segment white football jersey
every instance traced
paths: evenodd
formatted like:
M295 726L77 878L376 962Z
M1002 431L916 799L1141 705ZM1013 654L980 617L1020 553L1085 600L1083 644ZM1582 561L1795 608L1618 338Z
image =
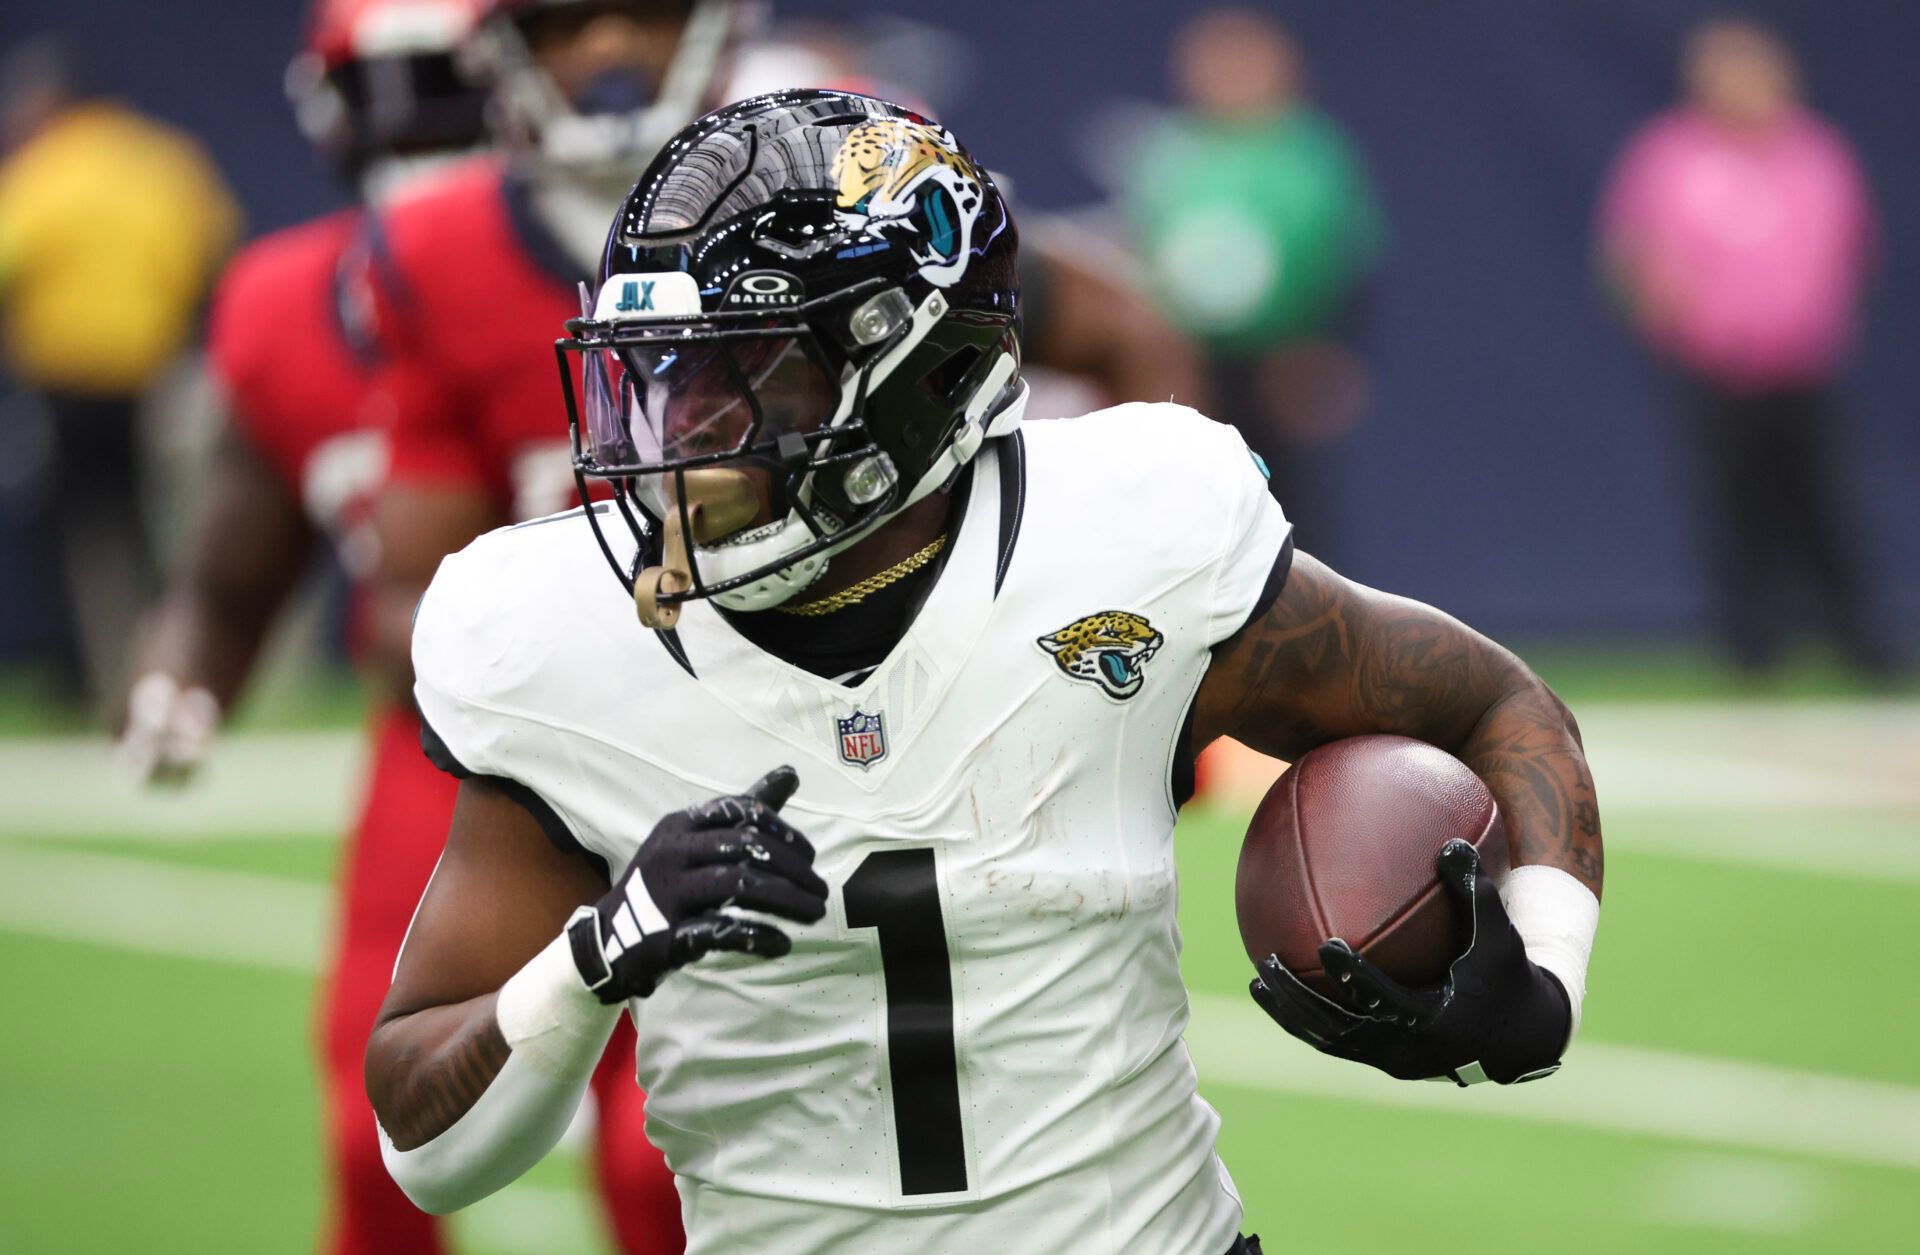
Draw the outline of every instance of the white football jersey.
M1131 404L1077 419L1031 423L982 449L949 558L905 637L855 688L818 677L751 646L706 603L691 603L671 635L642 628L578 512L490 533L444 563L419 611L414 646L419 708L464 769L519 781L551 806L584 849L620 869L662 814L745 786L780 763L797 768L800 788L783 814L812 840L831 898L827 917L811 927L784 922L794 949L777 961L719 954L674 972L652 997L632 1003L650 1135L678 1176L690 1252L1139 1252L1145 1255L1224 1255L1236 1238L1242 1207L1214 1149L1218 1118L1201 1099L1182 1035L1189 1013L1177 962L1173 784L1184 720L1214 646L1246 622L1289 553L1289 527L1240 435L1181 406Z

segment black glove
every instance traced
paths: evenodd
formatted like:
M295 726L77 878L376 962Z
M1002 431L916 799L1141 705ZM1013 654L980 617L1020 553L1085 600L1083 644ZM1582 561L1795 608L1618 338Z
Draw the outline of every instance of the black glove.
M1253 997L1283 1029L1322 1052L1373 1066L1399 1079L1450 1079L1460 1085L1489 1079L1503 1084L1535 1079L1556 1071L1571 1028L1571 1004L1558 978L1529 960L1491 878L1480 875L1480 856L1471 844L1457 839L1446 842L1436 861L1441 881L1470 915L1473 932L1466 951L1452 963L1446 983L1434 990L1410 990L1380 972L1340 939L1326 941L1318 952L1334 994L1331 1000L1304 985L1272 955L1257 964L1260 975L1250 984Z
M814 851L808 840L776 813L798 787L797 773L785 765L770 772L743 794L715 798L665 817L656 825L606 896L576 912L567 929L576 966L589 989L607 1005L651 994L666 974L713 951L743 952L770 958L788 954L792 941L778 926L729 914L724 908L736 906L808 924L824 917L829 888L812 869Z

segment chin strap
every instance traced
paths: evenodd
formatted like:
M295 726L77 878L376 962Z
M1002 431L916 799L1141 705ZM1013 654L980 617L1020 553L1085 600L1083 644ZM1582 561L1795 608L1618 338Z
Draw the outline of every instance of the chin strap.
M682 595L693 588L687 530L682 519L690 520L693 543L710 543L750 525L758 510L758 497L747 473L721 469L690 470L677 478L685 509L673 498L668 498L662 534L661 564L644 568L636 576L632 590L640 622L648 628L666 630L676 626L682 603L663 599Z

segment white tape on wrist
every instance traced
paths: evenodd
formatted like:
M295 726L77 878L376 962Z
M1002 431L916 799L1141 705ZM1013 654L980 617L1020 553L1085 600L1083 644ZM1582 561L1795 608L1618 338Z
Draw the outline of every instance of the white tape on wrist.
M495 1015L512 1053L473 1106L450 1127L426 1143L403 1152L395 1148L382 1127L380 1137L384 1162L395 1181L416 1205L437 1215L466 1206L514 1181L551 1150L570 1123L622 1008L603 1005L586 989L574 965L564 932L509 979L498 995Z
M590 1073L597 1063L622 1008L604 1005L585 985L575 965L568 936L563 932L505 983L497 997L496 1014L503 1036L518 1057L552 1079L566 1081Z
M1511 869L1501 889L1502 902L1532 961L1553 974L1565 988L1571 1007L1570 1041L1579 1028L1587 971L1600 910L1598 899L1584 884L1562 869L1539 865L1526 865Z

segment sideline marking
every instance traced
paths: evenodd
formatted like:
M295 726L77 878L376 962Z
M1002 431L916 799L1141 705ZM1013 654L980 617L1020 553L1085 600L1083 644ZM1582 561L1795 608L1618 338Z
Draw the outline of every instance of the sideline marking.
M1575 1042L1563 1071L1541 1082L1505 1087L1398 1082L1368 1068L1323 1056L1290 1039L1274 1039L1277 1028L1252 1001L1196 992L1187 1039L1205 1086L1231 1086L1468 1116L1576 1127L1920 1171L1920 1087L1812 1073L1743 1061L1596 1042Z
M0 778L10 782L0 836L133 836L180 839L289 836L303 837L344 832L359 796L364 748L358 735L350 732L246 734L221 740L200 778L173 790L145 790L128 777L105 740L92 738L0 741Z
M1741 1155L1692 1150L1672 1153L1648 1171L1642 1188L1649 1217L1664 1224L1766 1236L1815 1230L1833 1209L1832 1192L1823 1174L1811 1166Z
M36 936L279 971L310 973L319 966L331 912L331 890L326 886L255 873L191 867L118 855L0 843L0 929Z

